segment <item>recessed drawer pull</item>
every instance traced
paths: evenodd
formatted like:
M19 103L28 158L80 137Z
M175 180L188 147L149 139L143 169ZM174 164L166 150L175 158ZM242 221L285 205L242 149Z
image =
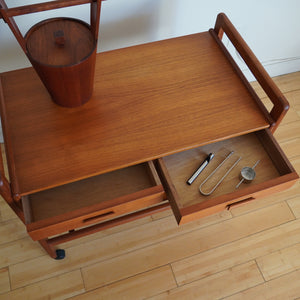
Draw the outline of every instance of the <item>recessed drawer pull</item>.
M84 224L86 222L92 221L96 221L94 220L100 219L107 216L114 214L114 211L110 211L103 213L99 215L94 216L83 220Z
M232 209L231 208L240 206L255 199L254 197L251 197L247 198L243 200L230 204L227 205L226 208L228 210Z

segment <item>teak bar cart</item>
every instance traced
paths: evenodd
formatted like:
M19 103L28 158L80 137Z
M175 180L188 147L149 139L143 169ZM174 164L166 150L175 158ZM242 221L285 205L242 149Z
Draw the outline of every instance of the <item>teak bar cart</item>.
M1 163L1 195L24 223L31 238L39 242L52 258L64 258L64 251L54 249L58 244L160 211L171 207L179 225L290 187L299 177L274 138L273 133L289 108L287 101L226 16L219 13L214 29L200 33L97 54L94 91L92 99L80 107L64 108L54 103L32 67L1 74L1 114L9 178L5 177L3 163ZM269 113L221 42L224 31L275 106ZM238 164L210 196L204 196L199 193L199 185L230 151L234 151L232 158L242 157ZM237 189L240 171L243 166L252 166L257 160L256 177L250 184L243 184ZM209 152L216 153L215 158L190 186L185 182Z

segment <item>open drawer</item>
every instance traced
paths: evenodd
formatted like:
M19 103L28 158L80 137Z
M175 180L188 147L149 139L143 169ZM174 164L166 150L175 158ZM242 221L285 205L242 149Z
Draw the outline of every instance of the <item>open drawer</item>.
M290 187L299 177L274 138L269 129L265 129L260 131L218 142L158 159L155 163L159 175L167 193L168 198L178 223L182 224L193 220L249 201ZM246 166L252 167L259 159L259 163L255 168L256 176L254 180L249 183L242 183L237 189L236 187L240 180L239 176L242 168ZM202 195L199 190L199 187L205 179L209 176L231 151L234 151L233 155L203 184L201 190L205 193L209 193L218 182L237 161L238 162L214 191L209 195ZM190 186L186 182L210 152L216 155L194 182Z
M71 230L88 226L109 220L153 206L161 204L166 198L164 190L160 182L152 162L147 162L90 178L26 196L22 198L26 226L29 234L33 240L40 240L55 235L61 234Z

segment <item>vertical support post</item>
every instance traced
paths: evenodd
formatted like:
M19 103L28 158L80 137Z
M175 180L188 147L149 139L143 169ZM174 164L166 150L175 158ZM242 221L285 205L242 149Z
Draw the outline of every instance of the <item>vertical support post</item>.
M8 8L4 0L0 0L0 13L5 22L7 23L17 40L20 45L27 56L27 54L26 43L24 38L19 29L13 17L9 17L6 12L6 11Z
M24 214L20 206L14 201L9 181L6 179L4 171L4 166L3 162L2 149L0 149L0 194L7 203L11 208L24 223L25 223L24 216Z
M90 12L90 18L91 30L93 35L95 39L95 41L98 41L99 25L100 21L100 17L102 0L93 0L90 5L91 5Z
M9 182L7 180L1 173L0 176L0 194L7 203L11 208L23 222L24 223L25 223L24 216L22 209L18 206L16 202L13 200Z
M51 257L55 259L57 256L56 251L53 245L49 244L48 239L43 239L38 241L40 244L49 255Z
M217 18L214 28L214 30L216 33L219 39L222 40L224 33L224 29L223 31L222 25L221 18Z

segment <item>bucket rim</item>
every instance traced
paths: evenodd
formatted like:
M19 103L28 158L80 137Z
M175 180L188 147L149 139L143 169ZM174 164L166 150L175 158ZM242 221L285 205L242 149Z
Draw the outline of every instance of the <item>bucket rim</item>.
M91 34L93 38L94 45L92 49L89 53L76 63L61 65L55 65L47 64L33 58L29 51L27 47L27 42L30 35L30 34L36 30L45 23L52 22L58 20L67 20L74 21L80 23L85 26L86 26L90 31L91 27L89 24L82 20L74 18L68 17L56 17L52 18L49 18L41 21L35 24L29 29L25 35L26 53L26 54L30 60L31 61L42 66L45 66L51 68L59 68L72 67L77 65L80 64L86 60L93 54L97 47L97 41L93 36L91 32Z

